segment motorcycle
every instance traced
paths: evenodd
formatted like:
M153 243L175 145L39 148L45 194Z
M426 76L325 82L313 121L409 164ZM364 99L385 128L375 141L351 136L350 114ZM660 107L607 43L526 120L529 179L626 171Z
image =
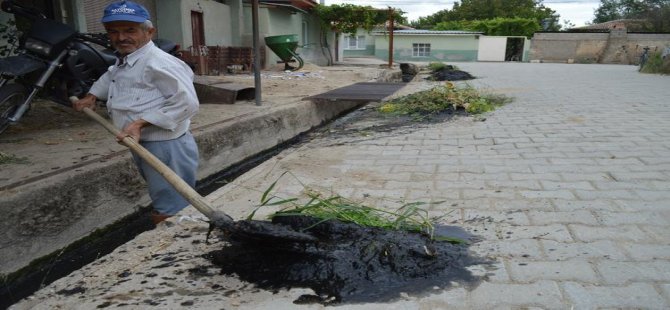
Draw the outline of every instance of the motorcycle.
M48 18L36 9L19 4L18 0L2 0L1 9L8 13L27 18L31 24L30 30L19 41L18 54L0 59L0 134L12 124L17 123L29 109L32 101L38 96L66 106L71 107L70 96L82 97L86 94L94 82L117 61L107 35L103 33L80 33L68 25ZM176 57L179 57L179 45L165 39L155 39L154 43L160 48Z

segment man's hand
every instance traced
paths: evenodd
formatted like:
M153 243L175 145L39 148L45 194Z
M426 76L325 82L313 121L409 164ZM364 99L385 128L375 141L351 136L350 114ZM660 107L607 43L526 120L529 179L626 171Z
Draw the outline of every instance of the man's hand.
M72 107L77 111L81 111L86 107L91 108L89 109L95 110L97 97L91 94L87 94L85 97L73 102Z
M117 142L121 143L125 137L129 137L133 138L136 142L140 142L141 133L141 129L152 124L142 119L138 119L125 127L116 137Z

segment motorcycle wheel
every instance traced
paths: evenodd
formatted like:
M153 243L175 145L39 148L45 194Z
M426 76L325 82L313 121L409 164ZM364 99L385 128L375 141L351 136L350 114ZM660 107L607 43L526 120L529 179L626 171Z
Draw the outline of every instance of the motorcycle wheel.
M7 129L10 124L9 117L12 115L19 105L25 101L27 95L27 91L25 87L19 84L6 84L0 88L0 133Z

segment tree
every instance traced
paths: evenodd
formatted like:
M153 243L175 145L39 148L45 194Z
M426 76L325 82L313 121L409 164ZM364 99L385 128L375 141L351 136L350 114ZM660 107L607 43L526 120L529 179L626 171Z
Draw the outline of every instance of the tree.
M455 2L451 10L443 10L424 18L420 18L418 22L411 24L417 28L432 28L440 22L458 21L487 20L498 18L522 18L535 20L539 25L546 24L549 26L547 30L559 30L559 15L553 10L544 6L541 0L462 0L459 2Z
M351 4L345 4L337 5L338 4L329 6L321 5L316 6L315 12L321 22L323 31L322 36L324 46L328 48L327 36L324 34L327 29L336 32L336 39L341 33L355 35L358 30L362 28L369 32L375 27L380 26L384 26L391 16L388 15L392 12L395 22L400 23L406 23L407 21L402 10L393 8L385 9L376 9L370 6L359 6ZM330 54L330 49L327 49L329 54L328 61L328 65L331 65L333 57Z
M460 30L477 31L482 32L486 35L499 36L522 36L531 37L533 33L540 30L540 26L534 19L524 18L493 18L493 19L466 21L448 22L438 23L434 29L437 30Z
M642 28L637 30L660 32L670 32L670 0L601 0L600 6L594 12L595 17L592 23L601 23L614 20L625 19L639 19L647 22Z

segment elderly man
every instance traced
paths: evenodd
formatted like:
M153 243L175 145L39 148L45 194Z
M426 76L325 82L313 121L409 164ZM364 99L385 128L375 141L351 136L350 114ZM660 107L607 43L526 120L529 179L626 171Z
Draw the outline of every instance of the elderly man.
M115 138L120 141L127 136L132 137L167 165L191 186L195 185L198 162L198 150L194 139L189 131L190 119L198 110L199 104L193 84L193 72L185 63L157 48L151 40L155 30L151 22L149 13L142 5L129 1L119 1L111 4L105 8L102 22L116 51L118 60L91 88L87 95L74 103L74 109L81 110L85 107L93 108L97 99L107 101L107 108L113 122L122 132ZM137 156L133 155L136 164L141 174L147 182L154 210L152 217L153 223L159 223L190 204L164 180L162 176Z

